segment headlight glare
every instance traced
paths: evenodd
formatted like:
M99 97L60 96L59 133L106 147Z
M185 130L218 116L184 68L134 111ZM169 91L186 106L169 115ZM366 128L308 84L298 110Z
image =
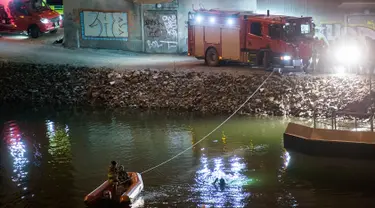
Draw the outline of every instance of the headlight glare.
M49 21L49 20L45 18L41 18L41 20L40 20L43 24L47 24Z
M281 56L281 60L283 60L287 61L291 60L291 56L287 55L283 55L285 56Z

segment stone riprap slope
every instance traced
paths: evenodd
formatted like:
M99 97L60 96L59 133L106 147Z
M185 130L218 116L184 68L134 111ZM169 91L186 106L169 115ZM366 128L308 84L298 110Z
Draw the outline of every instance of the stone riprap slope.
M2 63L0 73L0 101L1 105L10 104L21 104L35 107L44 106L99 106L107 108L137 108L158 109L162 108L171 110L196 111L205 113L224 114L233 112L262 82L269 75L261 74L238 75L222 73L205 73L177 71L125 70L100 69L65 65L45 65L14 63ZM328 116L332 110L341 109L350 104L359 103L368 93L368 81L358 76L343 77L327 76L280 76L275 73L260 90L240 112L244 114L269 115L282 115L302 117L312 117L314 109L319 115Z

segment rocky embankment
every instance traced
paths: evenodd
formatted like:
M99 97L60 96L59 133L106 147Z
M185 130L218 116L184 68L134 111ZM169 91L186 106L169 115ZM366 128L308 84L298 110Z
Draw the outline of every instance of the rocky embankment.
M138 108L195 111L206 113L231 113L258 87L267 76L266 74L253 74L237 76L232 74L218 73L176 72L167 71L135 70L123 70L119 71L108 69L96 69L63 65L39 65L15 63L2 63L0 73L0 105L17 104L30 105L34 107L41 106L100 106L108 108ZM356 105L368 95L368 81L356 76L346 77L320 76L280 76L275 74L268 81L240 112L244 114L273 115L283 115L303 117L312 117L314 109L321 116L328 116L332 110L342 109L349 105Z

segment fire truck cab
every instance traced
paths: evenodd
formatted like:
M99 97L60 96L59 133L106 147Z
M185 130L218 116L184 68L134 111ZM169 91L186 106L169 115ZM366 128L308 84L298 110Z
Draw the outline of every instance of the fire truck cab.
M48 5L40 0L0 0L0 33L16 33L21 34L25 33L29 35L33 38L39 37L41 33L56 32L62 25L62 19L61 15L57 12L52 10Z
M219 66L222 61L230 61L246 63L258 66L262 66L267 69L271 67L278 68L291 67L305 69L311 61L313 53L312 46L313 46L314 26L311 17L293 17L276 15L264 14L257 14L249 12L225 11L221 10L198 10L189 13L188 30L188 55L193 56L199 59L205 59L206 64L210 66Z

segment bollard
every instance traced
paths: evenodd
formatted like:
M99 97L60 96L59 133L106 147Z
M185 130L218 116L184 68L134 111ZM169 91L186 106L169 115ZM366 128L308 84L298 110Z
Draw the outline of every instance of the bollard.
M77 48L80 48L80 38L79 31L77 28L76 33L76 40Z
M337 130L337 125L336 114L334 112L334 130Z
M316 127L316 112L314 110L313 117L314 121L313 119L314 125L314 130Z

